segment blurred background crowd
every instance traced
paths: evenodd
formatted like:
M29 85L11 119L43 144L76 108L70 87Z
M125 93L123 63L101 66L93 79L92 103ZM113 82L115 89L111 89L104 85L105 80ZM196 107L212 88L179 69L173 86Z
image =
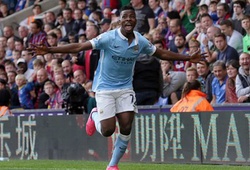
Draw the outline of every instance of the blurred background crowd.
M20 21L15 27L11 24L4 24L1 29L0 44L0 95L9 92L9 97L0 97L0 105L6 105L13 109L59 109L65 107L64 92L72 83L80 83L85 90L84 101L83 105L87 114L96 106L95 95L91 89L95 71L100 55L100 50L93 50L83 51L77 54L56 54L36 55L26 49L32 44L43 44L47 46L59 46L71 43L82 43L96 37L100 34L119 27L119 10L122 6L130 4L135 8L137 23L135 30L139 32L158 48L167 49L174 52L189 55L200 49L201 53L206 53L206 58L199 63L195 64L186 61L160 61L152 56L141 54L135 64L134 79L133 84L138 105L171 105L176 103L181 97L183 85L197 79L201 85L201 91L205 93L207 99L211 104L234 103L250 102L250 77L249 73L250 65L250 6L248 0L114 0L56 0L59 10L43 10L43 3L47 0L0 0L0 21L12 16L20 14L28 8L32 8L32 14Z

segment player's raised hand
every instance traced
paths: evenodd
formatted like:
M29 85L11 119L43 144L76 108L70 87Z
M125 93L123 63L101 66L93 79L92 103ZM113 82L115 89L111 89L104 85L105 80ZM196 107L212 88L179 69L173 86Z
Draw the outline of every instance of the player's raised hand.
M48 53L49 51L48 47L46 45L42 44L30 44L30 47L28 48L27 49L33 52L37 55L43 55Z
M206 53L200 53L200 49L198 50L192 54L190 54L190 62L195 63L199 63L200 61L205 59L206 55Z

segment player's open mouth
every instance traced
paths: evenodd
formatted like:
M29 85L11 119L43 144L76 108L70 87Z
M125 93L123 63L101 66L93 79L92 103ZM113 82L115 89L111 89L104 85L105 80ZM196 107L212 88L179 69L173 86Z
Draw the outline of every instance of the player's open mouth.
M129 30L133 29L132 25L125 25L125 29L128 30Z

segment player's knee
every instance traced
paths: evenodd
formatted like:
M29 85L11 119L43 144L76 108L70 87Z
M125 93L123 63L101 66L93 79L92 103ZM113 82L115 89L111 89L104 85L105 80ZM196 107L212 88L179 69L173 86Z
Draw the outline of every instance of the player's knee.
M112 135L114 133L115 129L102 129L102 134L103 136L108 137Z
M128 126L120 127L120 133L125 135L129 135L131 132L131 130L132 126L130 125L126 125Z

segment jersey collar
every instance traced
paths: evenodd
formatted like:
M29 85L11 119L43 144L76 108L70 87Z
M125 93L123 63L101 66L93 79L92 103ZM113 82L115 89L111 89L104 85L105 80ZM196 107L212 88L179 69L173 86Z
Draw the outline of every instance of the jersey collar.
M118 33L118 34L123 40L127 40L128 41L127 37L124 36L121 32L121 27L117 29ZM134 32L136 31L133 31L135 38L135 45L139 44L138 43L138 37L136 33Z

